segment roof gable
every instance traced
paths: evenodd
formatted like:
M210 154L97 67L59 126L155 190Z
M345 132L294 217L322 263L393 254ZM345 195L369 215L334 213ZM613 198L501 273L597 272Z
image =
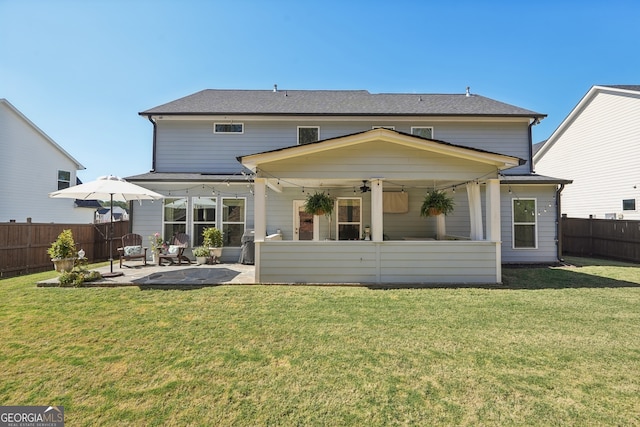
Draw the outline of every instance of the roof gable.
M605 92L615 95L622 96L630 96L637 97L640 93L640 85L593 85L590 89L568 115L561 123L547 140L542 142L542 144L534 154L533 160L534 164L542 158L556 142L559 138L579 116L598 94Z
M338 91L324 90L227 90L207 89L139 113L144 116L159 115L341 115L348 116L379 115L462 116L484 116L531 117L542 118L546 115L474 94L398 94L390 93L372 94L365 90Z
M427 151L443 155L491 165L501 170L517 166L524 163L524 159L461 146L441 141L423 138L414 135L383 128L375 129L303 145L298 145L270 151L243 156L236 158L248 169L255 171L260 164L304 157L320 153L352 146L376 142L384 142L423 151Z
M59 151L65 156L72 162L76 165L76 170L82 170L86 168L80 163L36 125L24 115L6 99L0 97L0 105L4 105L8 110L12 112L25 123L55 148Z

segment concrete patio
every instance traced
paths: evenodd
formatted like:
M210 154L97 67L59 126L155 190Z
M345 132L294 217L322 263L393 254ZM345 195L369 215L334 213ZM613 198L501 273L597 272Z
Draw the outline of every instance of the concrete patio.
M196 287L212 286L228 284L254 284L254 266L235 263L210 265L182 264L162 265L158 266L148 263L144 266L141 262L131 261L126 263L121 269L115 260L112 272L124 274L113 277L107 277L95 282L86 283L85 287L101 287L138 286L143 289L188 289ZM38 286L44 287L49 286L57 286L59 280L56 278L38 282ZM96 269L102 274L108 274L110 270L110 265Z

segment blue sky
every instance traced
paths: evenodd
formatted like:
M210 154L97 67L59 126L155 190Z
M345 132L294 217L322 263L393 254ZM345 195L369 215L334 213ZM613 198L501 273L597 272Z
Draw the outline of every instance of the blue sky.
M547 138L593 84L640 84L640 23L640 1L429 1L348 1L324 1L68 0L0 0L0 99L4 97L87 168L78 175L85 183L105 174L128 176L146 172L151 168L152 125L136 113L206 88L271 89L275 83L282 89L364 89L373 92L432 93L463 93L467 85L475 93L549 115L534 130L534 143Z

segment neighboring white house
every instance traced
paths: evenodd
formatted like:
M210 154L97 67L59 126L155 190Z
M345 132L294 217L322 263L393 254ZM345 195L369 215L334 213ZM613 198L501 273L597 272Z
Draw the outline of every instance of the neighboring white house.
M48 197L48 193L77 184L76 171L86 169L82 165L5 99L0 99L0 174L0 222L26 222L27 218L31 218L32 222L47 223L92 223L94 219L95 205L82 201L77 204L71 199L53 199Z
M165 195L163 202L134 204L131 215L133 232L147 236L159 231L167 241L175 232L187 232L195 245L201 244L203 227L216 226L224 232L223 261L238 262L244 232L254 229L256 280L263 283L347 283L351 282L396 283L501 283L501 263L551 263L558 260L556 199L566 180L531 174L531 128L545 115L467 92L460 94L372 94L366 91L331 91L275 90L205 90L140 113L153 124L153 171L126 179ZM441 219L420 217L420 207L425 194L434 188L446 191L455 201L455 212ZM335 199L335 210L331 218L309 215L302 210L307 194L318 191L325 192ZM446 240L435 240L438 224L446 227ZM370 239L364 240L365 230L370 230Z
M110 222L111 220L111 209L103 207L96 210L95 215L95 222L99 223ZM129 217L128 212L124 209L118 206L113 206L113 221L128 221Z
M580 218L640 219L640 85L628 85L602 86L596 85L591 88L534 156L535 171L542 174L556 174L573 178L573 183L564 190L562 201L562 213Z

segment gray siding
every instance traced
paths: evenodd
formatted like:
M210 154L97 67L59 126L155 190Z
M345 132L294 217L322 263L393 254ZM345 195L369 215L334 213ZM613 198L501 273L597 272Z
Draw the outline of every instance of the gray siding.
M501 197L502 237L502 263L551 263L557 261L557 243L556 214L555 186L551 185L545 186L517 186L511 186L512 194L508 194L508 187L502 186ZM512 241L512 200L517 198L526 199L536 199L538 212L536 212L538 247L534 249L514 249Z
M374 126L395 126L395 130L410 133L412 126L434 126L434 138L451 143L527 159L529 154L527 128L526 122L459 123L417 120L412 122L391 120L377 121L317 121L305 120L287 122L244 121L244 134L213 134L213 120L159 120L157 127L157 148L156 171L161 172L184 172L237 173L242 169L235 157L297 145L297 126L320 126L320 139L326 139L369 130ZM528 166L521 166L510 171L521 173L528 171Z

